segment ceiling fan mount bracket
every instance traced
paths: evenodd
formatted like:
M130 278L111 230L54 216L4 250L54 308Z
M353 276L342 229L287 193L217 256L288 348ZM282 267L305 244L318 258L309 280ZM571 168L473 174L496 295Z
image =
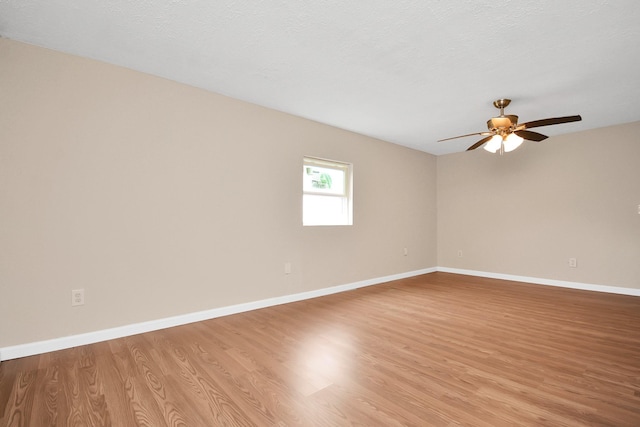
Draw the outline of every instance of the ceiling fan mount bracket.
M509 99L498 99L493 102L493 104L496 108L501 109L501 110L505 108L510 104L511 100Z

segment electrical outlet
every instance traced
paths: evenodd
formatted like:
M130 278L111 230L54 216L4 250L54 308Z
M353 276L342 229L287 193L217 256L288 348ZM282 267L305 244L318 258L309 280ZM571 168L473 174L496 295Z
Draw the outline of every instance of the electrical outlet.
M463 252L462 250L458 250L457 256L459 257L463 257Z
M406 256L408 255L408 248L405 247L403 251L403 255Z
M290 262L286 262L284 265L284 272L286 275L291 274L291 264Z
M84 305L84 289L77 289L71 291L72 296L71 305L73 306L77 306Z
M577 259L575 258L569 258L569 259L568 263L569 267L573 268L577 268Z

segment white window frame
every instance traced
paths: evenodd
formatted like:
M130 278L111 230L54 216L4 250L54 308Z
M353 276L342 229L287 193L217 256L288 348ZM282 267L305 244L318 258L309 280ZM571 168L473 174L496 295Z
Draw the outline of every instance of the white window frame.
M353 164L344 162L308 156L303 156L303 180L307 167L317 167L338 170L344 173L344 187L340 193L333 192L329 193L320 191L312 191L304 189L304 180L303 183L303 213L302 218L303 222L303 226L332 226L353 225ZM304 200L305 196L333 197L342 199L343 207L344 220L338 223L325 220L323 221L310 222L304 212L305 208L305 204Z

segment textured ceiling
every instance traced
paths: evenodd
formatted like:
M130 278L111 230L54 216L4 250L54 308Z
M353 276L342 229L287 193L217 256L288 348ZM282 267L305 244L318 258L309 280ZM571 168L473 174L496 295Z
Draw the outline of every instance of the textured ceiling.
M497 113L491 101L505 97L514 100L506 113L520 115L520 122L581 113L583 122L540 128L539 132L554 135L640 120L640 2L636 0L539 0L533 1L479 0L426 1L422 0L368 1L331 0L311 2L288 0L259 1L239 0L0 0L0 36L135 69L434 154L462 151L480 138L469 137L438 144L437 139L486 130L486 120Z

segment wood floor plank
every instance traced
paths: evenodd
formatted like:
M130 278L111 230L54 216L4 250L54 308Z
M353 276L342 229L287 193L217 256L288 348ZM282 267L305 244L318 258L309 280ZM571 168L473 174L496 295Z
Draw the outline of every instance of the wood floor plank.
M19 370L20 363L16 361L13 363L0 363L0 425L8 425L8 421L6 415L6 411L9 407L8 403L14 387L16 376L20 371Z
M33 408L32 412L35 418L35 424L42 426L56 426L59 424L58 415L58 399L60 370L57 365L52 364L47 368L38 370L38 375L36 382Z
M42 355L7 361L0 363L0 426L201 426L347 426L351 425L473 427L520 426L640 426L640 297L582 291L444 273L432 273L375 286Z
M37 417L32 412L33 407L34 391L37 374L37 370L26 370L17 374L7 404L7 408L5 412L5 419L6 425L10 427L28 425L31 419Z

